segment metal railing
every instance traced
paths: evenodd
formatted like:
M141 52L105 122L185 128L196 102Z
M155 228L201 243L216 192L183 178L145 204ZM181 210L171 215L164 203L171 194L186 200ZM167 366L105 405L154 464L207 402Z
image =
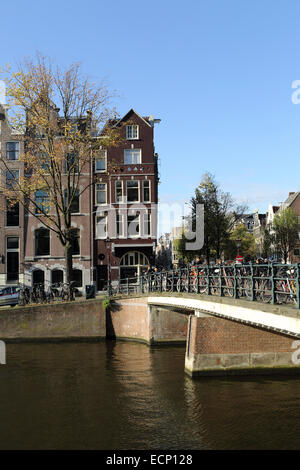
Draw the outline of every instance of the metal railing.
M73 300L79 291L75 286L74 280L70 284L61 282L52 284L48 283L48 287L43 283L36 283L31 287L20 284L19 283L18 290L19 295L18 300L19 305L37 304L50 303L56 301L62 301Z
M122 279L114 284L108 283L106 287L109 296L116 294L126 294L158 292L181 292L231 297L236 299L240 298L267 303L276 304L288 303L294 305L299 309L300 305L299 287L300 283L300 263L295 264L261 264L202 266L182 268L175 270L145 274L138 277Z

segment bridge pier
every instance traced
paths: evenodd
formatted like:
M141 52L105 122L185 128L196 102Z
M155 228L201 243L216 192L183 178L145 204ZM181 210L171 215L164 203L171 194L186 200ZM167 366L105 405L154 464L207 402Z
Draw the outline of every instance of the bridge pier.
M159 344L186 344L188 315L176 312L175 308L170 308L162 306L148 305L148 300L145 296L139 298L121 299L114 302L107 315L107 337L110 338L133 340L144 342L150 345Z
M288 369L292 372L300 372L299 364L295 364L295 338L274 331L270 331L262 328L224 318L216 317L196 310L194 315L190 315L188 325L185 365L185 372L192 377L200 375L216 375L262 373L287 370Z

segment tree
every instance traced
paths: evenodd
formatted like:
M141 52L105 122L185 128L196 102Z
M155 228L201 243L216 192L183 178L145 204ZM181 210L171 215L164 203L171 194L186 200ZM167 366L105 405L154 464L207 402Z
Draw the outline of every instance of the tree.
M66 267L66 279L70 284L72 273L72 248L74 232L72 228L72 213L78 200L91 184L91 170L94 159L101 158L101 149L118 143L118 131L107 125L102 133L98 130L113 116L114 110L108 107L111 96L104 84L96 85L90 82L89 78L83 75L79 64L72 64L65 69L55 66L47 59L38 54L35 60L26 60L17 66L17 72L7 71L5 77L7 96L11 116L10 121L15 129L23 131L24 141L24 154L19 157L24 165L24 176L18 176L10 168L4 156L0 157L0 163L10 181L1 180L1 192L11 204L22 203L28 213L38 218L42 224L56 234L64 250Z
M192 261L195 255L195 252L193 251L186 250L186 244L188 241L185 236L184 231L183 229L181 235L181 236L173 241L173 245L179 259L183 259L181 260L186 263Z
M225 245L229 238L229 235L232 228L246 210L246 206L237 206L228 192L223 192L217 184L213 175L206 173L203 176L199 186L195 189L195 195L191 200L192 217L195 221L196 209L197 204L204 204L204 246L202 250L206 257L207 264L209 264L211 253L214 252L217 258L220 258Z
M270 227L268 226L264 229L263 244L263 256L266 258L268 258L273 255L274 251L274 241L275 243L274 235L272 232Z
M298 229L298 217L290 207L282 210L275 214L273 222L275 245L277 249L283 258L286 264L291 251L297 246L299 240Z
M244 224L241 223L231 232L225 249L226 257L232 259L236 257L238 253L244 257L250 259L255 256L255 240L253 235L248 232ZM239 250L237 248L236 240L240 240L241 244Z

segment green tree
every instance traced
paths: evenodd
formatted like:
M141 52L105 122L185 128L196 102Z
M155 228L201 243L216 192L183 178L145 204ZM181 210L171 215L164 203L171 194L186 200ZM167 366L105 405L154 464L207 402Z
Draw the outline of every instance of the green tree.
M268 258L273 255L274 251L274 246L275 238L273 233L271 233L270 228L271 227L266 227L264 231L263 246L263 256L266 258Z
M286 208L278 212L274 217L273 225L275 245L278 251L283 258L286 264L290 253L297 245L299 240L298 229L298 218L294 211L290 208Z
M233 226L240 218L246 209L246 206L237 206L234 202L230 194L221 190L213 175L205 172L199 185L195 191L195 195L191 200L192 219L195 220L196 208L197 204L204 204L204 245L201 251L205 256L208 265L213 252L217 258L220 258L224 248L230 237L230 232Z
M225 256L230 259L232 259L236 257L238 253L244 257L250 259L255 256L255 240L253 235L248 232L244 224L241 223L231 232L228 240L226 244L225 252ZM240 240L240 247L238 250L237 247L236 240Z

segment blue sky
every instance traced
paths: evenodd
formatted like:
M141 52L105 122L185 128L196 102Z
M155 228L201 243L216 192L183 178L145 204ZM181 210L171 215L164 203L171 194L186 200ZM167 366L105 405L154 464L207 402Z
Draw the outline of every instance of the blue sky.
M207 171L214 174L222 189L230 192L238 202L247 202L250 210L266 211L270 202L275 204L285 199L290 191L300 190L299 168L300 142L300 106L292 103L292 82L300 79L300 1L254 0L249 1L223 0L196 1L156 0L149 2L116 0L112 2L67 0L46 2L16 0L1 5L1 64L12 63L39 51L61 64L81 61L85 72L97 79L105 78L109 88L117 90L119 96L114 102L121 116L132 107L142 115L152 114L163 121L155 128L156 151L160 154L161 183L159 187L160 201L173 203L190 199L203 174Z

